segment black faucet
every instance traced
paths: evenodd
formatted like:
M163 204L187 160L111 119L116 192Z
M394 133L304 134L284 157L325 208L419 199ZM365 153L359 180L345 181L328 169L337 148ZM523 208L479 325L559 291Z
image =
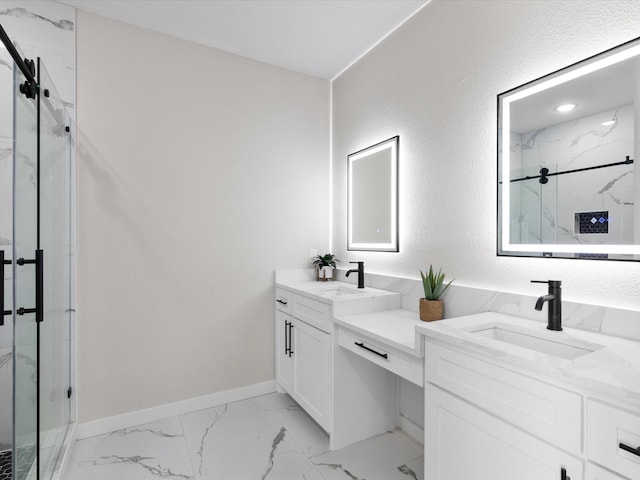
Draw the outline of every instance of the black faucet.
M364 288L364 262L350 262L348 263L353 263L358 265L358 268L349 270L345 273L347 278L352 273L358 273L358 288Z
M541 311L543 306L544 302L548 302L548 324L547 329L555 331L562 331L561 319L561 281L552 280L544 281L538 281L532 280L531 283L545 283L549 285L548 294L538 298L535 305L536 310Z

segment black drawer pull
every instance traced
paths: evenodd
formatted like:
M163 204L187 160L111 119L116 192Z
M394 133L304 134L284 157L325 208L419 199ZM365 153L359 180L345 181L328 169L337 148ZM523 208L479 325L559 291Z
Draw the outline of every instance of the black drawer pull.
M629 446L622 443L619 443L619 448L637 456L640 456L640 447L634 448Z
M386 359L388 359L388 354L386 353L381 353L373 349L368 347L361 342L360 343L356 342L354 342L355 345L377 355Z
M276 302L283 304L283 305L287 305L288 302L279 298L275 300L278 301Z

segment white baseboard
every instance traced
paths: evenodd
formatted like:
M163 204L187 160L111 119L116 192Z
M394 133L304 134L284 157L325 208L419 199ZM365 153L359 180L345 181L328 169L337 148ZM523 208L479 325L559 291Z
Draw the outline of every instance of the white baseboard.
M425 444L424 443L424 429L413 422L403 415L398 415L398 424L399 428L411 438L417 442L421 445Z
M258 396L274 392L276 389L275 380L269 381L225 391L141 410L78 424L76 435L77 439L83 439L138 425L160 420L192 412Z

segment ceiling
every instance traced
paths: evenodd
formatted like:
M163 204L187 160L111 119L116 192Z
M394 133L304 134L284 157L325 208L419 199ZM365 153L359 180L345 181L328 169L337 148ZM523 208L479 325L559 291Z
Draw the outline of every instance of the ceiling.
M431 0L58 0L81 10L114 19L136 26L163 33L320 78L333 79Z

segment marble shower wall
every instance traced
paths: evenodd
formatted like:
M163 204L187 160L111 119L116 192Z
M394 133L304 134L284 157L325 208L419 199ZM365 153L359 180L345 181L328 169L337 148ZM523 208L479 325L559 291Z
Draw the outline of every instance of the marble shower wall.
M536 179L513 183L512 220L512 240L528 243L591 244L633 244L633 169L634 165L624 165L552 177L543 185ZM623 161L627 156L634 158L634 106L631 104L553 126L522 134L512 133L511 151L518 153L512 158L520 160L520 169L512 172L512 177L538 175L541 167L547 167L551 173ZM579 234L574 227L576 213L609 211L608 233ZM613 119L617 121L612 125L603 127L602 122Z
M35 60L38 56L42 59L62 99L73 124L75 124L75 8L48 0L36 0L22 1L0 0L0 23L13 41L17 43L26 57ZM13 121L13 63L7 50L0 48L0 248L5 250L7 257L11 259L12 239L12 223ZM11 390L12 374L11 347L13 334L10 320L0 330L0 445L11 444ZM11 269L5 269L5 298L10 309L12 296L11 287Z

